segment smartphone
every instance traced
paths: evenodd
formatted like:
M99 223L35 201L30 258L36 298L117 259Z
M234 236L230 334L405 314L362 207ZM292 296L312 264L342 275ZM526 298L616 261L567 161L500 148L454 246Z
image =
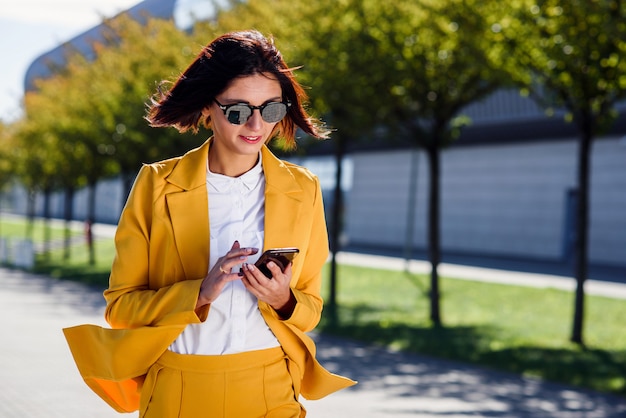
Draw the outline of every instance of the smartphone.
M266 267L267 262L272 261L278 265L283 272L287 266L295 257L299 253L299 249L294 247L287 248L278 248L266 250L254 265L267 277L271 279L272 275L271 271Z

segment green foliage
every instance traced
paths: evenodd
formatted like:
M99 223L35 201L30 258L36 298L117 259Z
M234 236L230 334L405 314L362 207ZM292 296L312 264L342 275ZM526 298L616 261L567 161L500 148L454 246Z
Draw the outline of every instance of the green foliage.
M97 56L92 63L94 95L99 98L98 107L94 110L98 118L102 120L106 128L106 134L102 136L99 146L101 153L111 155L124 173L136 171L142 162L150 162L179 155L198 144L206 138L194 138L190 135L181 135L174 129L156 129L150 127L144 117L146 113L146 106L157 92L161 82L173 81L195 57L201 47L189 34L178 29L171 20L149 19L143 25L126 16L122 16L105 22L107 29L105 42L93 45ZM170 86L164 85L165 91Z
M47 130L48 126L47 122L41 124L39 120L47 118L45 114L36 113L29 120L23 119L13 124L14 131L8 140L10 145L7 154L12 160L15 177L29 190L43 190L48 186L61 184L63 171L59 168L59 161L63 161L67 165L72 163L68 160L59 160L65 150L59 143L53 132ZM32 96L28 96L24 101L31 100ZM65 166L64 170L73 168Z
M12 158L12 154L14 147L14 142L11 134L10 133L11 126L6 125L0 120L0 194L4 188L14 177L14 159Z
M498 66L490 65L485 56L490 49L484 34L488 31L487 21L490 17L486 8L482 7L482 2L474 1L449 0L445 1L424 0L416 2L400 2L398 7L390 6L397 3L386 2L382 21L386 23L378 37L384 51L389 51L385 59L393 66L385 73L390 95L386 119L409 128L419 144L428 148L443 148L458 136L459 127L467 123L460 113L464 107L483 98L505 83L505 76ZM402 19L402 15L411 17Z
M578 124L582 128L597 134L609 127L616 115L613 107L616 102L626 97L626 3L616 0L540 0L512 1L508 7L503 5L498 12L501 16L491 26L497 49L504 47L511 51L504 62L513 78L527 89L545 107L565 108L569 112L566 118Z

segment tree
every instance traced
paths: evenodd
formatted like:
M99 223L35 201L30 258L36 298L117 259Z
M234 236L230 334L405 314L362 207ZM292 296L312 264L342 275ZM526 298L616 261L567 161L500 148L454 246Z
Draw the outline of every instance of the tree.
M11 128L0 120L0 214L1 216L3 203L2 201L3 193L6 187L14 177L14 161L11 157L11 150L14 149L13 145L14 141L10 132Z
M488 15L481 2L468 0L424 0L414 1L376 3L378 9L376 13L368 12L364 14L370 19L365 26L378 47L378 53L374 59L387 63L381 82L384 87L377 90L387 99L377 110L377 117L395 132L402 131L408 134L426 153L429 163L428 236L428 249L431 266L430 295L430 319L436 327L441 325L438 267L440 260L440 152L458 137L460 128L468 119L461 114L464 107L487 96L505 83L504 73L495 66L489 65L486 55L491 48L485 36L490 27L486 23Z
M142 162L150 162L179 155L205 139L198 139L189 134L182 135L174 129L152 129L144 118L147 104L162 80L173 80L190 62L203 44L196 42L193 35L180 30L171 20L148 18L143 22L136 21L126 15L104 21L104 40L94 44L94 58L90 64L90 70L96 83L92 88L97 95L93 117L102 120L104 127L99 147L116 161L125 183L124 201L135 173Z
M540 104L549 109L558 108L567 110L566 120L575 123L579 133L578 144L577 204L575 264L576 290L571 341L583 345L584 287L588 274L589 180L591 150L593 139L608 129L617 116L615 103L626 98L626 4L619 0L549 0L533 1L512 1L511 6L492 26L496 41L500 43L500 47L511 51L505 64L512 77Z
M94 242L90 226L95 222L96 192L96 184L101 179L114 174L116 167L107 147L103 146L104 139L109 134L104 116L101 110L107 98L107 91L98 88L101 80L94 76L92 63L79 55L71 55L68 60L67 66L59 78L45 81L52 83L60 82L65 84L65 88L61 90L64 97L62 105L55 109L56 125L52 128L61 142L63 147L71 147L72 151L70 158L80 167L78 171L78 181L74 182L69 178L76 169L69 169L65 184L66 194L66 222L74 218L72 210L74 192L78 186L86 185L88 189L87 215L85 221L90 264L95 264L95 253ZM40 87L40 94L44 93L47 89Z
M71 89L71 78L59 75L37 81L37 90L25 93L24 102L25 116L20 122L19 134L21 142L19 160L22 164L20 179L32 193L38 190L42 191L48 196L52 189L60 188L65 191L65 245L64 259L70 259L70 222L73 218L73 196L76 189L85 183L85 171L89 162L85 157L85 149L80 132L86 121L79 118L74 118L65 111L68 102L74 100L82 100L82 96ZM64 94L59 98L59 92Z
M192 53L190 36L176 27L172 21L147 18L143 24L123 15L103 22L103 39L92 45L92 55L86 56L71 50L67 50L65 66L54 69L52 77L36 81L37 90L26 94L27 122L52 138L62 152L59 160L54 160L60 181L66 192L66 220L73 220L72 205L74 192L79 186L88 185L88 212L86 221L88 225L95 221L96 184L101 179L121 172L126 181L126 192L130 189L133 174L141 163L178 155L190 147L175 130L152 129L144 119L146 105L160 80L180 71ZM86 228L90 263L95 263L95 253L90 228ZM66 256L69 256L69 235L67 235Z
M50 132L39 130L37 124L28 122L25 117L14 122L10 125L10 133L2 144L7 146L6 151L6 158L10 160L13 178L21 183L26 189L28 196L26 239L32 239L34 215L34 197L37 192L44 192L44 243L43 252L44 256L48 255L50 242L49 207L49 196L59 177L54 162L55 147L51 145L53 138ZM47 115L38 115L45 118Z

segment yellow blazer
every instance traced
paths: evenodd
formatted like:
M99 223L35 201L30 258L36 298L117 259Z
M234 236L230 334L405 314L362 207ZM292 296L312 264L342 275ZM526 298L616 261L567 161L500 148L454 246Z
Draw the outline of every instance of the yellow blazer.
M202 280L208 271L209 249L209 222L206 183L206 163L211 141L207 142L181 157L142 166L121 216L115 237L116 253L111 272L109 287L104 293L107 304L105 316L112 329L91 325L81 325L63 330L82 377L95 392L120 413L138 410L140 393L145 375L150 367L189 324L204 321L209 313L210 305L198 313L194 311ZM297 300L296 308L289 319L283 321L268 304L259 301L259 309L290 360L290 372L301 380L294 382L294 390L308 399L319 399L335 391L356 384L352 380L328 372L315 359L316 345L305 333L312 330L320 321L323 301L320 295L321 270L328 256L328 243L319 180L307 170L278 159L264 146L262 150L262 161L266 182L265 199L265 233L264 248L295 246L301 250L294 262L291 288Z

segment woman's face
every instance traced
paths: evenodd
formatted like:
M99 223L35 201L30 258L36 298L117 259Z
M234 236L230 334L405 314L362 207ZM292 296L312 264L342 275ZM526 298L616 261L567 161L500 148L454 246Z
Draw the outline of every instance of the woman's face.
M240 125L234 124L228 121L223 111L216 102L213 102L209 109L214 137L214 145L220 155L219 159L232 158L237 160L249 158L253 165L262 146L269 138L274 128L278 122L270 123L263 120L258 109L253 110L252 114L246 122ZM278 81L274 78L268 75L255 74L250 76L235 78L225 90L216 97L217 102L224 106L240 103L244 103L253 106L260 106L270 102L282 102L282 90Z

